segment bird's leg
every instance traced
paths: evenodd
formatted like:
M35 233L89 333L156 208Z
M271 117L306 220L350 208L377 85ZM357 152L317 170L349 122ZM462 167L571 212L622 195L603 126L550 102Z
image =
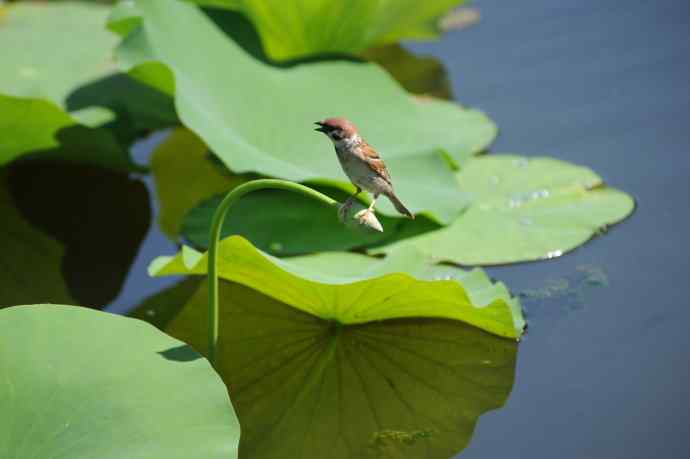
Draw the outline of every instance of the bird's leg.
M375 203L379 196L379 194L374 194L374 197L370 205L369 206L367 211L370 212L374 209Z
M372 201L367 209L359 211L355 216L356 217L361 221L366 219L367 214L371 214L373 210L377 199L378 199L379 195L378 193L374 195Z
M345 221L348 212L352 205L354 200L362 191L360 187L356 186L356 190L354 194L348 198L338 210L338 215L341 221Z

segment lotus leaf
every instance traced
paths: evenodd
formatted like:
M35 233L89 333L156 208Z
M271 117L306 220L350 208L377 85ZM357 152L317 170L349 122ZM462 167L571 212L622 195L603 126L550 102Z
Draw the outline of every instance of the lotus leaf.
M142 0L135 3L142 16L141 25L129 34L118 49L118 55L124 64L142 77L141 64L160 61L171 69L175 79L177 109L182 122L199 135L230 170L236 173L252 172L291 180L333 184L352 190L337 162L328 139L312 131L313 122L336 114L348 116L361 126L364 136L381 151L386 160L401 198L415 212L428 212L440 221L448 222L455 218L467 204L466 197L460 192L448 164L449 160L456 162L485 149L497 133L494 124L478 111L465 109L446 101L413 99L381 69L373 64L348 60L319 61L289 66L272 66L248 54L197 7L181 1ZM378 207L384 214L396 215L392 205L383 199ZM149 75L148 83L156 84L156 77ZM421 173L427 178L423 182L418 180Z
M287 304L322 319L344 324L356 324L388 319L412 317L445 318L460 320L501 336L516 338L521 335L524 325L519 303L511 297L502 284L493 284L480 272L467 273L455 268L430 266L416 251L401 252L382 261L355 254L337 254L337 261L314 268L310 258L281 260L262 253L242 237L235 236L224 239L219 245L219 274L221 278L246 285ZM150 264L149 272L153 275L205 274L207 269L207 255L185 246L176 256L159 257ZM367 270L358 269L357 273L341 271L352 263L366 264ZM463 285L463 278L473 276L473 294ZM331 270L323 268L335 265Z
M304 313L241 285L220 281L221 328L217 368L227 385L232 388L233 402L242 427L239 451L240 458L267 459L290 457L327 457L336 459L393 457L446 459L461 451L469 442L478 417L483 413L504 405L513 384L517 343L496 337L457 321L436 319L402 319L341 326ZM196 294L189 296L189 279L138 308L134 314L164 327L165 331L204 349L207 322L206 281L201 282Z
M0 404L0 440L3 456L16 458L41 457L84 459L117 457L159 459L200 457L209 458L236 458L240 429L225 387L209 363L189 346L162 333L142 321L78 307L54 305L31 305L0 309Z
M89 153L72 159L111 167L130 168L134 166L127 162L126 148L138 137L152 129L170 126L177 123L171 98L125 74L117 74L111 52L119 39L103 27L110 8L104 5L72 2L58 4L22 2L5 8L7 14L0 26L0 44L3 48L3 70L0 74L0 127L5 138L0 149L0 164L20 155L60 144L66 148L58 130L67 126L81 132L72 134L70 142L88 146L72 150ZM112 132L88 131L87 127L106 127ZM25 147L22 149L8 149L13 145ZM120 145L113 145L115 139ZM81 141L85 137L91 141Z
M279 2L262 0L191 0L197 3L208 6L230 8L241 12L249 18L257 28L266 51L273 58L279 60L292 59L310 55L326 53L358 53L373 46L395 43L404 39L430 39L438 37L441 32L440 19L451 9L463 3L463 0L426 0L422 2L415 0L284 0Z
M174 239L178 238L183 217L192 208L217 193L226 192L245 181L242 177L223 173L218 165L214 164L207 147L193 132L183 128L177 128L154 151L151 161L151 167L155 183L157 198L160 204L159 223L164 233Z
M128 154L119 144L111 132L101 128L91 128L79 123L75 118L53 103L47 100L19 98L0 95L0 132L4 133L0 141L0 166L23 157L38 157L48 159L63 159L75 162L81 162L116 169L133 169L138 167L130 161Z
M435 261L449 261L465 265L487 265L536 260L556 257L579 246L609 226L627 217L634 210L634 201L628 194L605 186L601 178L589 169L550 158L531 158L509 155L492 155L473 159L458 173L458 180L463 190L473 196L473 205L451 225L442 229L398 242L375 250L375 252L393 254L396 250L413 248Z
M140 24L140 15L133 1L131 0L119 0L113 7L107 20L107 28L113 32L123 37L127 35Z
M366 231L353 221L354 225L343 225L333 208L310 198L289 191L271 190L263 190L248 195L235 204L225 220L222 229L222 236L240 235L251 241L253 245L266 252L280 256L295 255L323 251L344 250L371 245L392 237L401 225L402 219L381 216L380 221L384 231ZM185 238L197 247L204 248L208 247L210 222L223 196L215 196L191 210L184 218L181 230ZM321 191L342 203L347 197L341 190L321 189ZM361 205L355 205L352 209L352 215L365 207Z
M114 72L116 68L111 56L111 51L117 42L117 37L104 28L109 10L108 6L82 2L75 2L56 4L32 2L22 2L5 8L7 12L0 25L0 44L3 50L3 69L0 73L0 93L20 97L47 99L62 105L70 92L81 83L97 79Z

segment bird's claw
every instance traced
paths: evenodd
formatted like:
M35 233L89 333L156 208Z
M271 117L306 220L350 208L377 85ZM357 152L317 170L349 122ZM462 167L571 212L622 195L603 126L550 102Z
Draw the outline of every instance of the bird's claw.
M372 210L368 208L366 209L361 210L354 215L354 217L358 219L361 224L365 224L369 216L369 215L372 211Z

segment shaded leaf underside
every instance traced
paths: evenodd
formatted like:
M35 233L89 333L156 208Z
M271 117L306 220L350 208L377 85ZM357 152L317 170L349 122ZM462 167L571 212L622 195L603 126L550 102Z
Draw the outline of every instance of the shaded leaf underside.
M512 387L517 345L456 321L432 319L409 319L340 326L289 307L246 287L222 281L220 286L221 316L218 371L232 391L234 404L243 429L240 445L240 458L268 458L326 456L334 459L395 457L418 458L448 458L468 445L479 414L503 405ZM207 312L206 281L198 283L198 291L190 296L190 284L186 281L160 296L170 307L155 307L156 301L149 301L134 314L163 326L165 332L205 349Z

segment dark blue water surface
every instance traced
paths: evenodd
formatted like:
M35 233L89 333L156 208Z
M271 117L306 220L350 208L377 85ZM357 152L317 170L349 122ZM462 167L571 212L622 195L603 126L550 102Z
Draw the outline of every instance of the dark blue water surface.
M458 100L488 112L502 131L491 152L552 156L593 168L611 185L633 194L639 208L629 220L570 254L554 260L489 269L490 274L523 295L530 330L521 345L514 389L505 408L482 416L470 446L460 455L464 458L686 458L690 427L690 326L688 224L690 157L690 2L686 0L647 1L581 0L576 2L476 0L482 19L476 27L450 33L440 42L409 45L413 51L438 57L448 68ZM119 298L108 309L120 312L175 281L171 278L149 279L145 268L154 256L177 250L153 225Z
M471 444L460 456L464 458L686 458L690 431L690 325L688 225L690 157L690 3L686 0L646 1L584 0L575 2L476 0L483 19L477 26L449 34L442 42L410 46L416 52L435 55L447 65L458 100L486 111L498 124L502 132L491 152L549 155L593 168L611 185L633 194L639 208L629 220L572 253L552 261L489 269L491 275L506 282L515 291L531 289L530 297L524 300L531 328L519 351L515 388L505 408L482 416ZM607 278L606 282L589 282L581 276L592 268Z

